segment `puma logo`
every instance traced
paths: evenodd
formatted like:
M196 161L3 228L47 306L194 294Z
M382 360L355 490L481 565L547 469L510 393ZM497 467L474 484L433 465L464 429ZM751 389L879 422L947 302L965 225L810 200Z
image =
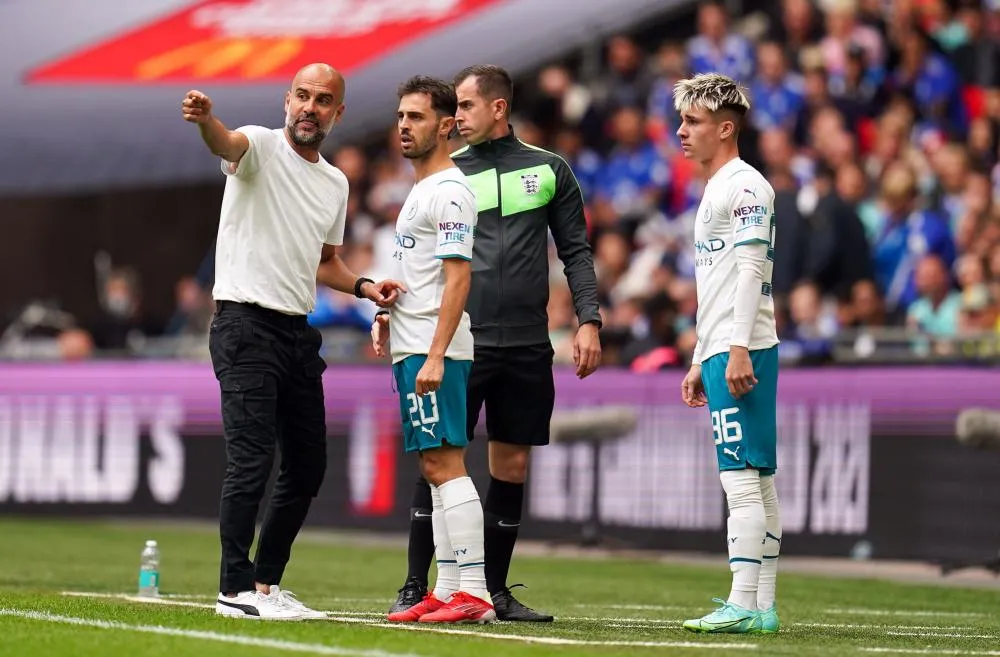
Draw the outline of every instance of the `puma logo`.
M433 438L435 437L435 431L436 423L428 425L424 424L420 425L421 430L429 435Z
M462 205L457 202L453 200L449 202L451 203L449 204L456 206L459 210L460 212L462 209Z
M723 453L732 457L734 460L738 461L740 460L739 453L740 447L739 445L735 447L735 451L728 448L723 448Z

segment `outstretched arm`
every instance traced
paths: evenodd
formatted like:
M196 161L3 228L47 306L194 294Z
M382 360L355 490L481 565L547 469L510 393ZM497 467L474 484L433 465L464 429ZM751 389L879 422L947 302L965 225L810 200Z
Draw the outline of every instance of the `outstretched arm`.
M212 153L236 165L251 146L247 136L237 131L230 131L212 112L212 101L208 96L198 90L190 90L182 102L182 113L185 120L198 125L201 136L206 145Z

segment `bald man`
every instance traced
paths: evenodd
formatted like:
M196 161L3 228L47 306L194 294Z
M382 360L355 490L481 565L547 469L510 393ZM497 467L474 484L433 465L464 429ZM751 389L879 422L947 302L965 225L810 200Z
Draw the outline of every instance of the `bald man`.
M277 620L324 618L325 614L308 608L279 586L294 541L323 480L327 463L325 411L322 377L326 364L320 355L321 335L306 322L316 300L316 282L386 307L394 303L403 286L391 280L377 283L352 273L337 253L344 236L348 188L346 176L320 156L319 147L343 114L344 78L327 64L311 64L298 72L285 96L286 121L282 129L248 125L231 131L213 114L212 101L201 91L189 91L182 102L183 119L196 124L209 151L220 157L226 180L216 250L215 314L210 331L210 350L214 371L220 385L227 463L220 504L221 569L216 614L235 617ZM253 563L249 557L258 512L277 448L281 451L280 471L265 515Z

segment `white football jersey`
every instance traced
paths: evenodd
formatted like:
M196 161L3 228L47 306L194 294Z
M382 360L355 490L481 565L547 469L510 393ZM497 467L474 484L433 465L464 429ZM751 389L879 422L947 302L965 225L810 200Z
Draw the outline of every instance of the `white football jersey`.
M403 282L408 290L390 310L390 351L394 364L411 355L427 355L436 330L445 282L442 260L452 258L472 259L474 232L477 219L477 209L475 197L464 176L456 166L427 177L414 185L401 210L396 224L394 260L395 278ZM473 360L474 351L469 314L464 312L445 356L455 360Z
M699 342L694 362L702 362L714 355L729 351L733 330L733 321L737 281L737 250L743 245L761 243L768 245L761 292L762 297L751 334L749 350L765 349L778 344L771 287L774 251L774 190L758 171L739 158L735 158L723 166L708 180L695 222L696 283L698 303L696 329Z

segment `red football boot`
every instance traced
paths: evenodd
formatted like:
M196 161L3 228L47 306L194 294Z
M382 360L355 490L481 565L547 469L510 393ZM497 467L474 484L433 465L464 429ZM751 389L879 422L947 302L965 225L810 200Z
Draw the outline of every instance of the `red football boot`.
M437 611L444 607L445 603L439 600L430 592L425 595L421 602L405 610L389 614L387 619L391 622L416 622L423 616Z
M492 604L470 594L459 591L454 594L448 603L438 609L419 618L420 623L452 623L459 624L470 623L483 624L492 622L496 620L496 615Z

